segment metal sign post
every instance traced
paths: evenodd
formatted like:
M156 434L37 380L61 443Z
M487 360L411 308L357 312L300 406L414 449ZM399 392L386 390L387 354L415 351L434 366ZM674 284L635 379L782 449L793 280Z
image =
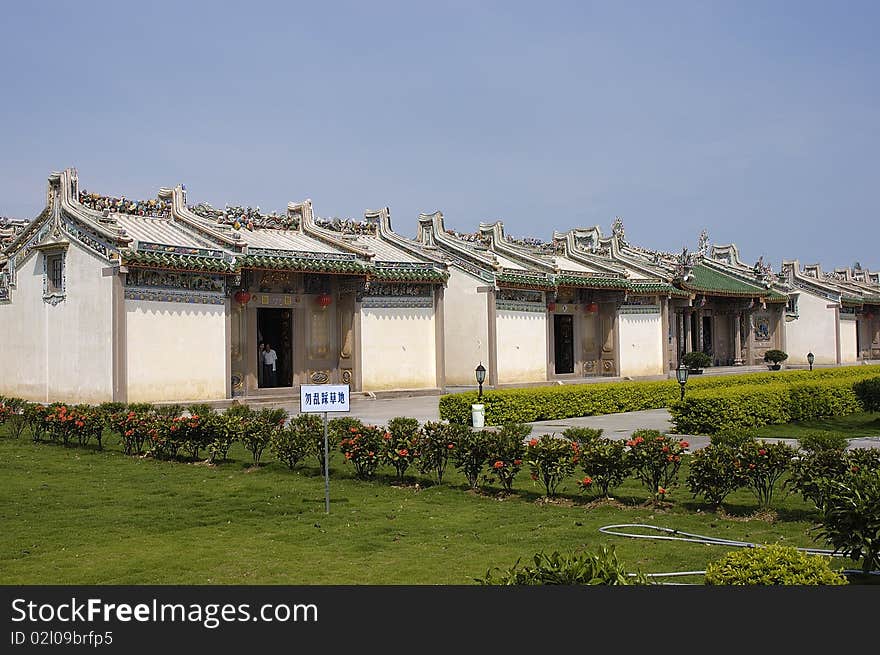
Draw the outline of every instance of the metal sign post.
M324 449L325 505L325 511L328 515L330 511L329 462L328 417L328 412L350 412L349 400L350 390L349 385L302 385L300 393L300 413L323 413Z
M328 419L327 412L324 412L323 416L324 426L324 465L325 487L325 511L328 515L330 512L330 498L329 475L329 456L328 433Z

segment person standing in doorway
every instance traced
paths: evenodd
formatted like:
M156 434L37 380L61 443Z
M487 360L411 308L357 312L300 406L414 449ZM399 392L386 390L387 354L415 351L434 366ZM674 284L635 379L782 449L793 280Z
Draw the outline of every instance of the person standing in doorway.
M264 378L267 382L267 386L272 387L277 386L277 355L270 343L266 343L263 355L264 367Z

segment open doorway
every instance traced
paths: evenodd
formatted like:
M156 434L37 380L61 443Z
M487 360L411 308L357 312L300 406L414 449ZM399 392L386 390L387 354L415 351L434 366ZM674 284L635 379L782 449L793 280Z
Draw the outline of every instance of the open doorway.
M262 353L256 352L259 388L281 387L292 387L292 376L293 372L292 359L293 352L292 343L292 309L280 309L258 308L257 313L258 350L261 343L268 344L275 351L277 359L274 375L263 368L264 361Z
M555 374L569 374L574 372L574 354L573 315L554 315L554 340Z
M713 340L713 335L712 328L713 324L711 316L703 316L702 321L702 339L701 350L705 353L711 356L714 356Z

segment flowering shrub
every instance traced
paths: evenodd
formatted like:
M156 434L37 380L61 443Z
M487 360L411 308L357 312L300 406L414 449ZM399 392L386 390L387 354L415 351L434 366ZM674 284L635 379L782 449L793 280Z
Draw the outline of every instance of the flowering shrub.
M582 491L587 492L597 489L602 496L606 498L610 496L610 491L620 485L628 476L631 470L628 453L623 441L599 437L582 443L580 461L582 469L586 475L578 483Z
M795 490L802 495L805 500L813 502L816 507L821 509L828 480L842 480L851 469L844 450L835 450L831 448L802 452L792 460L788 484Z
M822 521L819 535L835 548L835 552L843 553L854 561L862 560L862 567L864 574L880 568L880 469L869 470L859 469L842 480L828 480L827 489L823 492Z
M286 464L291 470L308 455L312 454L318 441L320 441L320 447L323 452L323 422L319 415L313 414L299 414L291 419L286 427L273 433L270 442L271 448L277 458Z
M41 404L27 404L24 409L23 414L33 441L37 442L44 436L46 429L45 417L53 411L49 408Z
M23 399L17 398L3 398L2 405L4 409L5 417L0 423L1 424L5 422L10 436L15 439L19 438L27 424L24 412L27 403Z
M351 428L356 428L359 430L365 426L360 420L349 416L341 416L338 418L330 419L327 423L327 440L331 450L339 450L339 442L348 437L351 432ZM318 464L322 469L324 466L324 460L322 455L321 460ZM323 454L324 445L322 440L320 449ZM321 437L323 440L324 436L322 433Z
M503 426L497 433L488 433L487 461L489 465L489 473L496 478L506 491L511 491L513 482L522 467L525 450L524 438L531 432L531 426L520 424L511 424Z
M207 445L209 456L209 462L213 464L219 461L225 461L232 444L241 439L245 419L238 413L225 412L212 417L212 429L210 433L210 440Z
M383 436L381 454L382 459L392 465L396 470L398 481L402 482L405 472L409 466L419 458L419 423L416 419L403 417L396 417L389 420L387 432Z
M474 579L478 584L485 585L640 585L649 584L647 577L638 572L634 575L629 575L617 559L614 547L600 546L595 554L574 552L566 554L554 552L550 555L539 553L533 557L534 566L521 566L519 559L514 566L506 571L498 568L490 569L484 578Z
M283 428L287 414L285 410L266 408L246 416L243 422L241 436L241 440L246 448L252 454L254 466L258 466L263 452L270 442L275 432Z
M579 447L577 443L550 435L543 435L539 438L532 438L527 444L525 457L526 463L529 467L532 480L541 482L545 488L545 496L550 497L555 496L559 485L562 481L573 473L575 466L579 460Z
M112 415L108 421L111 430L119 434L124 453L128 455L140 455L143 451L144 444L154 436L151 432L155 430L154 423L154 414L150 411L137 411L130 406L129 409Z
M0 425L5 424L7 420L13 413L12 408L8 406L3 402L0 402Z
M455 467L465 475L471 488L476 489L479 483L479 476L488 458L489 438L485 431L473 431L467 428L467 431L462 431L452 451L452 459Z
M635 476L652 494L655 501L664 498L674 486L678 485L678 473L681 463L681 456L689 446L688 441L679 441L656 430L636 430L626 444L629 448L629 459Z
M686 482L694 497L703 496L707 502L716 508L720 507L724 499L735 490L745 485L746 479L738 454L738 450L725 444L711 444L706 447L695 452L690 459L690 471Z
M93 437L97 440L100 449L103 426L102 419L95 409L87 405L79 405L71 407L61 403L50 405L43 418L43 422L46 432L53 441L61 441L66 447L75 438L80 446L85 446Z
M577 443L582 451L586 444L591 443L600 438L605 430L601 429L596 429L585 427L571 427L566 429L562 432L562 436L571 441Z
M341 440L340 449L346 460L354 466L356 477L363 479L367 479L373 476L380 462L380 454L386 432L383 428L376 426L364 426L356 427L352 426L349 430L349 435Z
M739 459L746 481L746 485L753 493L757 499L760 507L765 510L771 506L776 485L780 479L790 467L792 459L796 453L794 449L783 443L770 443L763 441L745 443L739 450Z
M421 473L432 473L436 478L438 484L442 484L442 479L452 453L456 448L463 435L471 432L466 426L436 422L427 422L422 426L418 448L420 454L419 465Z
M719 560L708 564L705 576L705 585L846 585L848 580L830 568L828 558L808 554L789 546L770 545L764 547L744 549L728 553Z
M180 437L178 427L174 421L174 417L154 412L148 415L148 424L145 423L149 447L147 454L156 459L168 459L172 460L176 458L184 442Z

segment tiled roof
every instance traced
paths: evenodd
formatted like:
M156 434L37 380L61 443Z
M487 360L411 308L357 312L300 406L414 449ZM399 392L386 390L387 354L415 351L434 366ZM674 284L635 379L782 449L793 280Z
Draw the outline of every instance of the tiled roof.
M496 281L500 284L514 286L521 286L535 288L552 288L555 286L551 278L534 274L529 274L528 270L521 273L506 271L496 275Z
M187 255L179 254L121 249L122 264L132 266L192 271L204 271L230 273L235 270L231 263L221 258Z
M661 282L647 282L629 281L628 288L630 292L637 294L652 294L656 293L667 294L678 297L688 297L688 293L671 285L672 284Z
M702 264L697 264L692 268L693 278L681 284L685 289L718 296L743 297L762 297L771 302L784 302L788 299L784 294L739 280L731 276Z
M256 255L245 255L237 259L238 265L243 268L313 272L344 273L358 274L367 272L369 267L367 263L356 259L333 259L300 257L294 256L288 257Z
M622 278L581 275L560 274L554 277L556 286L567 287L599 288L624 289L630 288L626 279Z
M373 278L384 281L417 282L443 282L449 277L448 273L439 269L432 267L408 267L386 266L377 265L370 273Z

